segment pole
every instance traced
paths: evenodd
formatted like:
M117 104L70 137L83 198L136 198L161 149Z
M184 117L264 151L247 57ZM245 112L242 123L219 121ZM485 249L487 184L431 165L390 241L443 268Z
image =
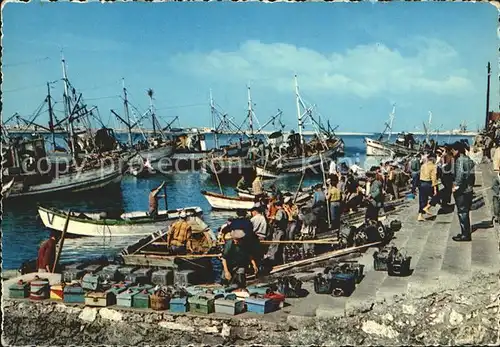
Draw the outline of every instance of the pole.
M298 119L298 124L301 148L303 145L303 141L302 134L303 126L302 117L300 109L299 90L298 84L297 75L295 75L295 87L296 99L296 103Z
M128 103L127 92L125 85L124 77L123 79L122 77L122 82L124 97L124 110L127 121L128 134L128 138L130 147L132 147L133 143L132 140L132 136L130 119Z
M325 174L323 160L321 152L319 152L320 159L323 176L323 182L325 186L326 187L327 187ZM327 212L326 210L328 221L329 226L331 226L331 222L330 209L329 203L328 198L326 202L327 208Z
M74 140L74 130L70 112L71 112L71 106L68 94L68 82L66 70L65 60L63 55L61 52L62 64L63 73L64 89L64 99L65 103L64 103L68 119L68 130L70 137L70 148L73 156L76 162L76 154Z
M210 88L210 104L212 116L212 121L214 129L214 138L215 148L219 148L218 138L217 133L217 127L215 113L215 108L213 100L212 91Z
M250 86L247 87L248 91L248 110L249 126L252 137L254 133L253 128L253 113L251 97Z
M71 213L71 208L68 212L64 227L61 235L61 239L59 241L57 246L56 255L52 271L52 273L55 273L55 270L57 266L62 250L64 243L64 241L69 224L69 221Z
M491 70L491 66L490 62L488 62L487 69L487 82L486 101L486 110L485 127L486 131L488 129L489 117L489 108L490 92L490 88Z
M55 140L54 123L53 110L51 100L50 89L50 85L48 81L47 84L47 88L48 94L47 98L49 111L50 122L50 126L49 126L51 133L52 137L52 141L53 149L55 152L56 146Z
M214 159L213 157L211 161L212 165L212 168L215 174L216 178L221 194L222 195L224 195L220 181L218 176L217 169L216 171L214 163Z
M297 199L299 190L301 189L305 175L306 171L306 169L303 169L303 173L300 180L299 184L295 193L293 203L295 203Z
M164 184L163 188L164 194L164 196L165 208L167 212L168 210L167 192L166 187ZM163 185L164 183L165 185L165 181L163 181Z

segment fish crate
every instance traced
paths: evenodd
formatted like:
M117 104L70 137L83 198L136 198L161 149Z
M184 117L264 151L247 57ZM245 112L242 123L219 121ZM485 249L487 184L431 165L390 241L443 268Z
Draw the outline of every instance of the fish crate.
M152 273L151 278L151 283L155 284L156 285L162 285L166 286L169 285L173 285L174 281L174 270L171 268L166 268L168 269L164 269L158 270Z
M174 283L179 286L187 286L195 284L198 284L195 282L197 282L195 277L196 273L194 270L181 270L179 271L175 271L174 274Z
M333 290L332 292L334 296L350 296L354 292L356 284L356 279L355 274L351 273L338 273L332 275L332 281L331 279Z
M262 298L254 298L250 297L245 299L246 304L247 308L247 311L259 314L264 314L272 312L276 309L276 304L272 299Z
M97 275L95 275L90 273L86 273L82 279L82 285L83 289L88 290L95 291L100 289L102 285L102 283L101 278Z
M381 251L377 251L373 254L374 262L374 269L377 271L387 271L388 269L388 264L392 261L393 257L397 252L397 248L393 246L385 246Z
M84 304L85 302L85 293L83 288L79 285L74 284L76 285L67 285L64 287L63 294L64 294L63 298L63 302L66 303L75 303Z
M94 274L102 270L103 266L104 265L98 264L93 264L88 266L83 269L86 273Z
M399 251L393 257L391 262L389 263L387 267L389 277L390 276L407 276L410 274L410 270L411 256L406 256L402 255Z
M46 279L39 279L30 282L30 293L29 298L32 300L44 300L49 298L50 296L50 289L49 281Z
M77 280L81 280L82 278L86 273L86 271L80 268L78 268L82 266L81 264L79 265L72 266L70 267L66 267L62 272L62 277L64 282L66 283L70 283L73 281Z
M335 267L334 268L333 270L337 273L351 273L355 275L356 283L356 284L360 283L364 276L364 265L357 262L343 262L345 263L341 263Z
M271 286L248 286L247 289L250 295L264 295L272 291L273 290L269 287Z
M140 268L127 275L126 274L125 280L131 282L135 284L147 284L151 282L151 276L152 270L148 268Z
M118 306L131 308L134 296L141 292L140 291L135 289L128 288L127 290L122 292L117 295L116 296L116 305Z
M19 281L9 286L9 297L12 298L28 298L30 295L30 283L22 280L19 280Z
M245 301L240 299L234 294L229 293L223 298L219 298L214 301L214 308L216 313L219 313L231 315L236 315L241 313L245 311Z
M58 285L54 285L50 286L50 299L63 301L64 295L64 286L60 284Z
M150 305L152 310L159 311L166 310L169 308L169 304L171 299L171 294L160 290L150 295Z
M101 307L105 307L110 306L114 304L116 298L114 294L109 291L105 291L107 292L87 292L85 295L85 306Z
M189 311L189 306L190 304L187 297L177 297L171 299L169 305L169 311L175 313L185 313Z
M96 274L99 276L102 281L114 282L123 280L124 276L118 271L119 265L109 265L105 267L102 270Z
M330 277L328 274L320 273L321 274L317 274L314 278L314 289L315 293L320 294L332 294L333 290L332 282Z
M196 295L198 296L194 296L189 299L190 307L190 312L196 313L207 314L213 313L215 311L214 302L215 300L213 296L205 295Z
M271 299L275 305L275 309L282 308L284 307L286 296L283 294L274 292L270 292L263 295L263 298L267 299Z
M138 268L139 267L131 266L120 266L118 269L118 270L123 277L124 278L128 275L137 270Z
M154 293L155 292L151 289L144 289L134 296L132 300L132 307L135 308L141 308L145 309L150 308L150 295Z
M196 286L189 286L185 288L185 289L190 296L194 296L202 294L206 292L206 289Z

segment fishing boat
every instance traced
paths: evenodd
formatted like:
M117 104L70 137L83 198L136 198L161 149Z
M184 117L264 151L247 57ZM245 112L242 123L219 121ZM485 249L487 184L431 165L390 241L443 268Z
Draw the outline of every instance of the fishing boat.
M65 229L66 220L68 224L66 234L79 236L110 237L135 236L147 235L178 220L181 211L184 210L188 216L188 222L193 223L193 229L198 230L197 225L205 225L201 218L203 213L201 207L188 207L183 209L167 210L159 210L157 218L151 218L147 212L138 211L123 213L118 216L109 215L105 212L95 212L97 213L71 211L68 217L68 212L53 208L38 206L38 213L45 227L61 232Z
M130 116L130 103L128 100L128 95L124 80L122 80L123 88L124 112L126 117L122 117L112 109L111 111L117 118L121 122L126 126L128 134L128 147L136 151L135 155L129 161L130 165L135 166L134 171L143 161L147 161L153 166L159 167L162 160L171 156L174 151L174 146L171 140L166 137L163 131L156 129L161 129L155 111L153 100L154 91L150 88L147 92L150 101L148 110L141 116L132 123ZM134 144L132 136L132 131L143 119L151 116L151 120L153 127L153 132L149 137L141 130L144 140Z
M221 194L210 192L205 191L201 191L201 193L207 200L213 209L218 210L235 210L242 209L247 210L251 209L254 205L254 199L246 197L239 197L229 196Z
M384 131L379 135L377 139L366 137L364 141L366 145L366 156L389 156L391 157L400 156L414 155L418 153L418 147L412 133L400 133L394 142L391 142L392 131L395 115L396 107L394 103L392 111L389 116L389 122L386 122ZM387 133L387 140L383 139Z
M279 177L282 173L281 170L277 169L270 169L269 167L265 167L257 164L255 167L256 175L261 177L264 179L275 179Z
M88 108L82 99L82 94L77 92L68 79L66 72L66 63L62 57L64 92L63 97L65 109L65 117L61 121L57 120L52 107L52 99L50 95L50 83L47 84L49 93L44 102L48 105L49 121L49 128L40 125L36 125L52 133L52 145L55 151L58 147L55 143L55 129L63 123L67 125L67 141L71 162L66 159L66 154L58 155L59 159L55 160L47 153L44 136L33 136L31 138L11 137L2 126L2 141L5 145L3 152L6 161L3 166L3 181L7 182L14 179L8 199L30 196L63 192L79 192L103 187L120 181L127 168L126 164L131 154L120 149L112 128L103 127L95 132L91 131L90 120L97 107ZM32 124L41 113L41 107L34 118L28 123ZM83 130L78 130L75 125L76 122L83 124Z
M312 194L311 192L299 192L295 198L295 202L298 204L302 204L303 203L311 198ZM239 197L252 199L256 199L254 194L252 194L251 190L245 189L235 188L235 190ZM293 198L296 195L290 192L285 191L281 193L285 197L289 196ZM266 190L266 194L271 194L271 192Z

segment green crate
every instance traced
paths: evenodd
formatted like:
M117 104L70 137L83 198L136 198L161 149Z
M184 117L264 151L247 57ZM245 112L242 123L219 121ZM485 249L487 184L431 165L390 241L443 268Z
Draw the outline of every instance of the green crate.
M215 312L215 299L213 296L209 295L198 295L190 298L189 297L190 308L190 312L197 313L205 314L209 314Z
M145 309L150 308L150 295L154 293L155 292L151 289L147 290L144 290L139 293L133 297L132 302L132 307L135 308L141 308Z
M9 286L9 297L12 298L25 298L29 297L30 293L30 286L28 282L20 281L19 281Z

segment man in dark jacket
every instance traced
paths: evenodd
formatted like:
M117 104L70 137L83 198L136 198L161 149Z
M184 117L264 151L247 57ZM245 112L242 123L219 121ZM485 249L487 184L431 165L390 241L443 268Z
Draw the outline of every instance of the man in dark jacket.
M365 216L365 222L372 221L378 221L379 210L382 206L383 202L383 194L382 183L376 179L376 174L373 172L367 172L366 175L367 178L370 183L370 191L368 197L368 204Z
M463 142L456 142L453 146L452 152L455 158L455 171L453 187L453 192L457 208L457 211L461 228L461 233L453 237L453 241L471 241L471 236L470 213L473 197L473 189L475 181L474 163L465 153L465 147Z
M56 250L56 236L54 231L52 231L49 239L43 242L40 247L38 254L37 264L38 268L38 272L52 272L55 260Z

